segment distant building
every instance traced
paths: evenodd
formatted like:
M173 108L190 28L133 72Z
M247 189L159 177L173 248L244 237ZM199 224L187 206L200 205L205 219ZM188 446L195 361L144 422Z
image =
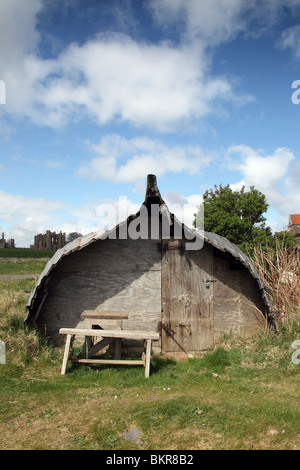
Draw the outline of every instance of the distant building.
M40 250L44 249L51 250L56 250L65 246L66 242L66 234L61 232L57 234L55 233L57 232L52 232L48 229L45 234L39 234L34 237L34 244L30 246L31 249L35 249Z
M291 214L289 217L288 233L296 238L299 238L300 240L300 214Z
M2 233L2 238L0 240L0 248L15 248L15 241L14 239L6 240L5 237L4 233Z

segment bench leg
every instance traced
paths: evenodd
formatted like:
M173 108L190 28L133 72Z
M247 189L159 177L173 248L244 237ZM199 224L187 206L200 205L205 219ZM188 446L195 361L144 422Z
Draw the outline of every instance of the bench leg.
M118 338L117 340L116 338L115 345L115 359L121 359L122 343L122 339Z
M84 341L82 347L82 358L84 358L86 359L90 357L90 350L93 345L93 337L89 336L85 336L84 339Z
M152 343L151 339L147 339L149 340L146 340L146 353L145 370L145 377L148 378L149 378L150 371L150 367L151 349L151 343Z
M64 353L62 367L61 371L61 375L65 375L66 371L67 364L69 359L69 353L70 347L72 343L72 339L73 339L71 334L68 334L66 340L65 350Z

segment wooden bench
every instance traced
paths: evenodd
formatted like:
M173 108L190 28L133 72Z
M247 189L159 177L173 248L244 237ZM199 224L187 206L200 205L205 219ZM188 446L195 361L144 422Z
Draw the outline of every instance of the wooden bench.
M84 319L85 324L85 328L90 329L96 328L105 329L115 329L122 330L123 326L123 320L128 319L129 315L129 312L112 310L86 310L81 314L81 318ZM121 359L122 340L123 339L117 338L115 340L115 359ZM83 346L83 356L86 357L86 350L91 348L94 342L94 337L87 337ZM97 351L97 347L94 346L93 353L94 355ZM100 343L99 342L98 350L103 348L99 348ZM103 325L108 325L108 327L104 327Z
M86 310L81 314L81 318L85 320L85 328L91 328L96 325L99 325L101 328L101 323L106 320L112 323L115 323L114 327L118 329L122 329L123 324L123 320L129 318L129 312L112 310L107 310L103 311L99 310Z
M159 340L159 333L155 332L141 331L136 331L116 329L109 330L105 329L69 328L60 328L59 333L66 336L66 344L63 359L61 374L65 376L67 364L70 359L70 350L75 336L85 336L85 344L87 345L86 339L92 337L100 340L99 342L93 345L90 349L86 348L85 357L80 359L73 360L72 362L98 364L133 365L143 365L145 368L145 377L148 378L150 371L150 362L152 341L156 341ZM146 352L143 352L141 360L130 360L90 358L90 356L94 354L96 350L98 351L106 346L113 339L118 339L143 340L145 346Z

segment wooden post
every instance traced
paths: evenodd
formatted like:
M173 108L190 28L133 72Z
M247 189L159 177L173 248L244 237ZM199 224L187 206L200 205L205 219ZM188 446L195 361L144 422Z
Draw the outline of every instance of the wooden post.
M145 378L149 378L150 370L150 366L151 348L151 339L147 339L146 342L146 355L145 372Z
M93 344L93 337L89 336L85 336L84 341L82 347L82 357L87 359L88 357L89 359L90 349Z
M66 343L65 348L63 360L61 372L61 375L65 375L66 371L67 364L69 357L69 350L71 345L72 339L72 335L70 334L68 334L66 339Z
M116 339L115 344L115 357L116 359L120 359L121 357L122 343L122 339L118 339L120 338Z

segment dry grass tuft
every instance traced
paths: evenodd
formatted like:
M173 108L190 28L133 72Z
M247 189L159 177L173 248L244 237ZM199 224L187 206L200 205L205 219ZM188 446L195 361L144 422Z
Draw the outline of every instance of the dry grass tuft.
M260 277L265 287L271 306L272 311L277 316L279 320L283 320L288 319L293 312L299 313L300 297L300 279L299 275L300 261L300 248L298 244L294 244L290 246L285 246L284 241L277 241L275 249L270 247L264 248L260 246L256 246L251 250L250 255Z
M53 352L39 336L35 330L29 330L23 326L26 313L26 304L30 293L36 280L30 279L16 281L0 282L0 338L5 343L10 362L23 367L42 353L50 357Z

